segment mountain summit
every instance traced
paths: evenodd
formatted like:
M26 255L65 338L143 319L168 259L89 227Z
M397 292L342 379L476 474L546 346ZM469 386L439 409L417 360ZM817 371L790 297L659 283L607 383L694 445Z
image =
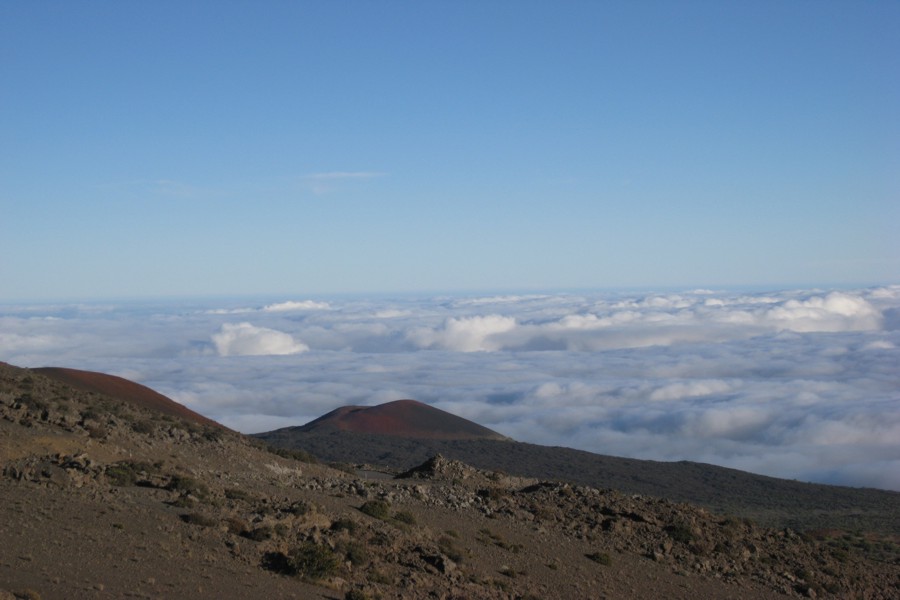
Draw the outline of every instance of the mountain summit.
M287 428L278 431L292 430L310 433L323 433L331 431L344 431L356 433L387 435L409 438L451 440L476 440L480 439L507 440L505 436L476 423L418 401L405 399L370 407L354 406L347 406L336 409L303 426Z
M133 404L145 409L194 422L201 425L224 427L218 423L147 387L124 378L104 373L59 367L44 367L31 370L59 382L83 391L103 395Z

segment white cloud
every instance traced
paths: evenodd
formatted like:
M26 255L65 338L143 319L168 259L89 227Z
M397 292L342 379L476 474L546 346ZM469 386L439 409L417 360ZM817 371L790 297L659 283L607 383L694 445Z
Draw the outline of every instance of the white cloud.
M865 350L892 350L897 348L892 342L885 340L874 340L864 345L862 349Z
M787 478L899 488L897 469L900 459L900 285L864 290L795 290L755 293L699 290L675 294L581 294L373 300L308 300L208 305L73 305L0 307L0 359L21 366L61 365L127 375L225 424L249 432L303 423L345 404L368 405L404 397L425 401L523 441L575 447L601 453L659 460L696 460Z
M732 390L731 386L727 382L719 380L699 380L695 381L669 383L652 391L647 398L652 401L665 401L680 400L686 398L693 398L717 394L724 394Z
M420 328L414 329L408 333L407 337L421 348L438 348L464 352L487 351L498 350L504 346L498 335L509 332L516 328L516 322L514 318L497 315L454 318L448 318L441 329Z
M266 328L258 327L246 322L235 324L224 323L219 332L211 336L217 352L221 356L249 356L272 355L288 355L308 351L309 347L302 343L295 341L293 337L286 333Z
M762 320L777 328L801 332L863 331L879 329L882 318L880 312L861 296L841 292L833 292L825 296L814 296L804 300L791 299L765 312Z
M325 302L318 302L310 300L304 301L288 301L266 305L262 310L266 312L285 312L311 310L326 310L330 308L329 304Z

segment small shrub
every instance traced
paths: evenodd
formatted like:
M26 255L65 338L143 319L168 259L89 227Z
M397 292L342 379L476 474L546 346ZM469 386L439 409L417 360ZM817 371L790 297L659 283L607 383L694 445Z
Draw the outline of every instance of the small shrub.
M108 435L108 430L106 426L102 424L98 423L91 423L84 428L87 430L88 434L91 439L105 440Z
M291 506L285 511L296 516L302 516L312 511L312 506L307 502L300 500L291 504Z
M415 525L417 521L415 517L411 512L407 511L398 511L394 516L394 520L407 525Z
M241 533L242 536L253 541L259 542L271 539L273 529L269 526L261 526L250 530L246 530Z
M518 553L525 547L521 544L512 544L507 542L503 540L496 540L494 544L502 549L507 550L514 553Z
M348 590L344 596L344 600L369 600L370 597L364 592L358 589Z
M134 485L136 481L136 474L132 468L126 463L117 464L108 466L105 471L107 478L112 485L122 487Z
M364 503L359 509L363 513L375 518L382 520L387 520L390 516L390 507L387 502L380 500L372 500Z
M688 544L693 541L694 536L689 526L682 524L674 524L666 527L665 530L673 540L681 543Z
M307 541L289 551L287 556L288 564L295 575L314 581L323 579L332 576L337 572L340 562L339 558L326 544L318 544L311 541Z
M243 535L249 528L247 522L237 517L228 517L225 522L227 526L229 532L236 535Z
M145 420L137 421L131 424L131 427L134 432L145 435L153 433L155 431L155 427L151 421Z
M575 496L575 492L570 485L566 484L562 484L564 485L558 489L558 495L563 498L571 498Z
M357 528L357 523L351 519L346 517L342 517L332 522L331 527L330 527L332 531L346 531L351 534L355 532Z
M371 582L380 584L385 585L392 585L395 583L390 576L383 572L379 570L374 570L368 573L368 578Z
M174 475L171 479L166 489L192 495L202 499L208 496L209 490L205 484L189 476Z
M368 550L364 544L357 542L349 542L340 546L340 549L351 564L355 566L359 566L368 563L369 559Z
M261 562L261 566L268 570L285 575L297 575L291 564L287 555L282 552L267 552L262 557Z
M248 500L252 497L247 491L237 488L228 488L224 490L224 494L227 499L234 500Z
M849 553L846 549L842 548L832 548L831 553L834 558L840 562L845 562L849 560Z
M222 429L214 427L208 427L203 430L202 437L207 441L213 442L221 440L224 436L224 433Z
M831 594L836 595L840 593L842 589L840 585L834 582L824 583L823 588L824 590Z
M17 398L15 401L24 406L29 410L33 412L39 412L47 410L49 406L43 399L37 398L26 392Z
M157 473L159 469L157 465L141 462L124 461L107 466L105 470L105 474L112 485L119 486L127 486L136 485L142 473Z
M446 556L458 564L462 564L464 558L462 553L455 545L454 540L447 536L443 536L437 540L437 544L440 551Z
M475 493L480 497L490 501L498 501L509 495L509 491L502 488L493 487L491 488L486 488L480 489Z
M206 527L212 527L218 525L218 520L202 513L189 513L181 515L180 519L186 523Z
M589 559L595 562L604 566L610 566L612 562L610 555L607 553L596 552L584 555Z

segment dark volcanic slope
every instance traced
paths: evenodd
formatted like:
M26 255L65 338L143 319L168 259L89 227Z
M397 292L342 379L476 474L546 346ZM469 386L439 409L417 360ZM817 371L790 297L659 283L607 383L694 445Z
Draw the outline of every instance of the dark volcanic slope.
M400 400L371 407L349 406L339 408L303 426L287 428L259 435L263 439L271 440L292 436L294 432L316 432L345 431L357 433L386 435L420 439L463 440L489 439L494 440L507 440L501 434L463 418L414 400Z
M199 414L155 391L145 386L123 378L102 373L67 368L49 367L31 369L33 371L84 391L99 393L119 400L126 401L165 414L193 421L204 425L223 426L210 419Z
M766 525L804 530L827 527L889 532L900 536L900 493L873 489L862 489L806 483L763 476L712 465L689 462L661 462L600 455L578 450L508 441L482 440L425 440L333 430L305 432L296 427L256 436L278 446L303 450L327 461L385 466L398 471L406 470L437 454L484 469L503 471L512 475L557 480L699 504L716 511L751 518Z

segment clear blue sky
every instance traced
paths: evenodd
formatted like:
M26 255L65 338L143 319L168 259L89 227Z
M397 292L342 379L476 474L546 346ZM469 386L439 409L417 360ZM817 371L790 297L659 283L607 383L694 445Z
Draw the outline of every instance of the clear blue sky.
M453 290L890 283L900 276L900 2L225 2L156 2L5 2L0 5L0 301L198 294L387 292Z

